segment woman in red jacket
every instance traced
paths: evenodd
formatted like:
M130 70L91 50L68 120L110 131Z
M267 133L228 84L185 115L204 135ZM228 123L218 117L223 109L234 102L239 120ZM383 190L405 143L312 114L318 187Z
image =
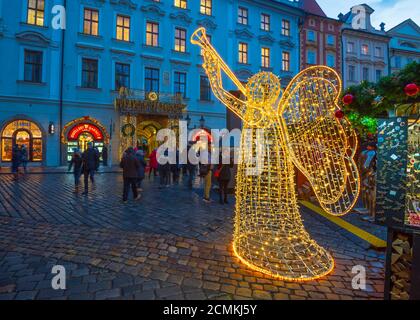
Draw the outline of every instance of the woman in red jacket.
M152 171L154 172L154 176L157 176L158 161L157 160L157 149L154 149L150 155L150 159L149 164L150 168L149 175L149 180L152 172Z

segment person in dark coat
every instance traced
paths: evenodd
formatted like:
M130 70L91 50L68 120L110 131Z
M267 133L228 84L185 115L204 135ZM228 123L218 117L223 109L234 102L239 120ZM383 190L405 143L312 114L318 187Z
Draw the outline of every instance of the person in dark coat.
M108 149L105 145L102 150L102 159L103 165L104 167L108 166Z
M188 157L187 160L186 169L187 167L188 176L187 185L189 189L192 189L193 185L193 183L197 169L197 165L193 164ZM191 148L192 148L192 144L190 142L187 147L187 154L188 156Z
M17 181L19 177L19 168L21 161L21 151L18 145L14 145L12 149L12 172L14 175L14 180L16 180Z
M25 144L24 143L21 147L20 151L21 153L21 163L24 170L24 173L27 173L28 154L28 152L27 148Z
M94 150L93 145L92 143L88 143L88 147L84 152L82 157L83 161L84 184L84 190L83 195L87 195L88 193L88 188L89 178L90 176L91 183L94 184L94 176L99 167L99 153L95 148Z
M227 195L228 197L228 186L231 179L231 171L232 165L231 163L225 164L224 165L221 158L220 163L217 170L218 171L218 175L217 179L219 184L219 186L220 204L228 204Z
M160 180L160 184L159 188L168 187L170 186L170 180L171 164L168 162L162 164L161 161L163 162L164 161L163 159L161 160L158 159L158 169ZM169 152L168 150L165 150L164 155L167 159L168 158Z
M75 185L75 191L73 192L78 193L79 191L80 179L82 172L83 161L82 156L79 149L75 148L73 153L72 158L69 164L68 170L69 172L73 168L74 181Z
M144 151L140 149L136 152L136 157L139 162L139 165L137 181L137 186L139 189L139 191L142 191L141 186L143 179L144 181L145 175L145 171L147 164L144 158Z
M120 166L123 170L124 187L123 190L123 202L127 202L128 198L129 189L130 185L133 193L134 200L139 200L140 196L137 189L137 183L138 173L140 166L139 160L135 157L134 149L131 147L127 149L127 150L121 161Z
M175 154L176 159L176 163L170 165L170 168L172 175L173 180L172 178L174 184L178 184L179 182L180 172L180 168L179 161L180 163L179 154L179 150L176 150L176 156Z

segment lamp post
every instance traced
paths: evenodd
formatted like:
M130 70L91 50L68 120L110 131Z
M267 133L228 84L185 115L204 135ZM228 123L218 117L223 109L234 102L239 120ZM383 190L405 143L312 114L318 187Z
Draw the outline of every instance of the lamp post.
M199 121L200 125L200 128L203 129L205 125L205 120L203 116L202 115Z

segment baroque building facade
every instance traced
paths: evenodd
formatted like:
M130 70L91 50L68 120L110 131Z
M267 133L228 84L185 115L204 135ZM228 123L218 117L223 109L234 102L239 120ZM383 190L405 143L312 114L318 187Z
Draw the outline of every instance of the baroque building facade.
M325 65L335 69L340 75L342 66L341 37L341 32L342 22L336 19L329 18L315 0L300 0L299 4L301 9L305 12L305 18L303 24L300 29L300 60L301 70L314 65Z
M226 109L212 96L209 84L201 65L202 61L200 49L190 44L189 38L197 27L205 26L211 42L241 80L245 82L253 74L261 70L269 70L281 76L284 86L299 69L299 22L303 14L295 2L284 0L87 0L17 0L12 2L0 0L0 58L2 72L0 76L0 165L11 161L11 149L14 144L28 145L31 165L57 166L66 164L74 148L85 149L88 142L93 142L100 151L107 147L110 163L118 161L122 151L128 145L143 147L148 152L156 146L156 132L162 128L176 128L177 119L190 119L190 127L206 130L226 127ZM53 9L56 4L66 7L66 29L62 30L53 27L52 22L57 13ZM225 89L236 90L228 82Z
M348 13L339 15L339 20L343 22L341 33L342 44L343 74L343 81L344 87L358 84L363 81L376 82L382 77L389 75L389 44L390 38L385 31L385 26L382 22L380 30L375 29L371 24L370 16L375 11L366 4L353 6Z
M412 62L416 62L420 63L420 27L411 19L407 19L386 32L387 34L392 37L390 43L390 55L391 73L397 72L403 68L408 64Z

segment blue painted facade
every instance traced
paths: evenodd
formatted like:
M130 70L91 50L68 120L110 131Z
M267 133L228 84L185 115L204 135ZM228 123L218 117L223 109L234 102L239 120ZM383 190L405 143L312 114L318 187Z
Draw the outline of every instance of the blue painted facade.
M51 23L53 17L51 10L54 5L65 5L64 0L45 0L45 16L40 26L28 24L28 0L0 1L0 134L13 120L29 120L42 131L42 159L32 165L56 166L65 163L67 150L61 138L61 128L70 130L72 126L85 123L97 125L105 137L109 136L110 156L114 164L118 159L120 139L120 114L115 110L114 101L118 94L115 82L116 63L130 65L129 88L145 90L145 68L159 69L159 92L175 92L175 72L186 73L186 111L192 120L191 125L199 127L199 119L204 116L206 128L226 128L226 108L211 96L210 101L201 101L200 96L200 76L204 74L201 65L200 49L192 45L189 40L192 33L199 26L206 27L212 43L242 81L261 70L268 70L282 77L284 86L299 69L299 21L303 15L295 3L285 0L212 0L211 15L200 13L200 0L188 0L186 8L175 7L175 0L72 0L66 2L67 24L65 32L53 29ZM39 82L25 81L25 51L42 52L42 75ZM83 59L97 60L97 88L83 88ZM85 35L84 30L85 8L98 10L98 35ZM117 14L130 18L129 41L117 40ZM158 46L146 45L146 22L159 23ZM186 30L186 52L174 51L176 27ZM239 42L248 44L248 62L239 63L238 50ZM261 47L270 48L270 64L262 69ZM248 23L238 23L238 7L248 9ZM265 31L261 29L261 14L270 15L270 29ZM283 52L289 53L288 70L283 70ZM16 131L25 130L26 122L16 123ZM282 20L287 20L289 32L282 32ZM226 83L227 90L236 90L230 84ZM8 160L0 158L0 164ZM61 69L63 82L61 86Z
M390 43L390 51L391 69L391 73L396 72L405 67L409 63L415 61L420 63L420 28L412 19L407 19L401 23L391 29L387 31L387 34L392 37Z

